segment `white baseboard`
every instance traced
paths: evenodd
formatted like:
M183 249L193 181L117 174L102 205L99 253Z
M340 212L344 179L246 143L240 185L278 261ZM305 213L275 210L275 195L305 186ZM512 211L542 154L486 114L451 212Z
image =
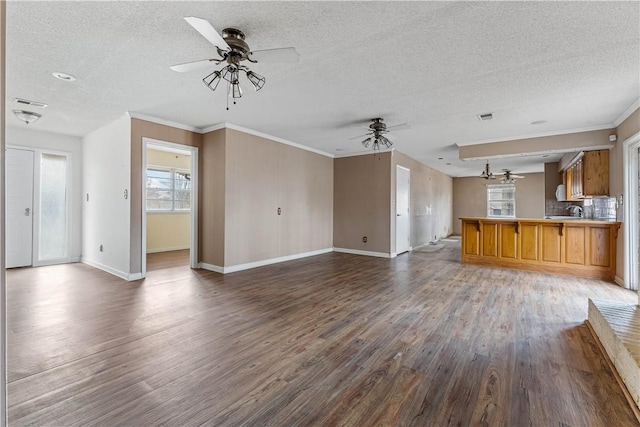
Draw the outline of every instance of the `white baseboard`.
M333 251L332 247L319 250L301 253L275 258L248 263L224 267L206 263L201 263L201 268L208 270L224 274L250 269L267 265L279 263L293 260L318 255L328 253Z
M219 266L202 262L201 264L200 262L200 268L211 271L219 273L224 274L224 267Z
M614 279L614 282L620 286L624 288L625 286L624 280L620 277L617 274Z
M378 257L387 258L391 258L396 255L392 253L386 253L369 251L355 250L354 249L338 248L334 247L333 250L335 252L345 253L359 255Z
M126 280L129 281L139 280L143 278L142 273L134 273L132 274L123 272L98 262L81 257L80 262L81 262L92 267L96 268L111 274Z
M71 263L76 263L81 262L81 257L77 256L78 257L71 257L70 260Z
M165 248L147 249L147 254L164 252L181 250L185 250L190 249L189 245L185 246L171 247Z

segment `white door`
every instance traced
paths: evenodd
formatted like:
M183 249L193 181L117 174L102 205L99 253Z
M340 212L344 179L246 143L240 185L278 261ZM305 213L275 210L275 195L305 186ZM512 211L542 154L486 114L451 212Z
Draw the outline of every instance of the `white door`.
M396 170L396 253L399 254L408 251L410 246L409 238L410 224L409 212L410 188L410 171L407 169L397 165Z
M32 265L33 202L34 152L25 150L13 149L6 149L6 156L6 268L19 267Z

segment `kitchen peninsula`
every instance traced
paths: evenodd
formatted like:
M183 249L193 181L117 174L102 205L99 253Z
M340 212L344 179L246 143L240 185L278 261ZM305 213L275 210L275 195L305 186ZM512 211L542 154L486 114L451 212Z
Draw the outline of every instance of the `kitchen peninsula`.
M462 263L497 267L510 268L609 280L614 280L616 265L616 240L620 222L579 219L535 219L513 218L462 218Z

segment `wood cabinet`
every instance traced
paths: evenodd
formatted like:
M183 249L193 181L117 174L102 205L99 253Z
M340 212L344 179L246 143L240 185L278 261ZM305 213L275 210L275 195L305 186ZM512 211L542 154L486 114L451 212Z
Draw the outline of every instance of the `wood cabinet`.
M569 168L565 172L565 180L568 200L579 200L588 197L609 195L609 150L585 151L576 162Z
M616 240L620 222L580 220L559 221L555 220L475 218L462 218L462 263L537 271L611 280L615 278L616 258Z

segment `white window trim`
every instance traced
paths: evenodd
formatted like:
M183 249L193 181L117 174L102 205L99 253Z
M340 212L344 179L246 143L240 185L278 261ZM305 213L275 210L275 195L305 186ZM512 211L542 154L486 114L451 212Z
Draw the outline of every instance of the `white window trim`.
M164 214L188 214L191 212L191 208L185 209L175 209L175 172L186 173L191 176L191 171L187 169L167 167L165 166L152 165L148 165L145 169L145 189L146 187L146 178L148 177L147 173L149 169L170 172L171 174L172 186L173 188L171 190L173 195L172 202L172 209L153 209L146 207L147 214L148 213L153 214L157 213ZM190 195L190 202L192 201L193 195L193 188L189 189ZM145 191L145 198L144 202L146 206L147 200Z
M486 198L487 202L486 210L487 214L487 217L492 218L516 218L516 202L515 191L516 189L515 184L487 184ZM513 188L514 192L513 204L514 208L514 215L490 215L490 199L489 192L490 194L490 189L495 188ZM503 200L493 200L493 202L510 201L508 198Z

